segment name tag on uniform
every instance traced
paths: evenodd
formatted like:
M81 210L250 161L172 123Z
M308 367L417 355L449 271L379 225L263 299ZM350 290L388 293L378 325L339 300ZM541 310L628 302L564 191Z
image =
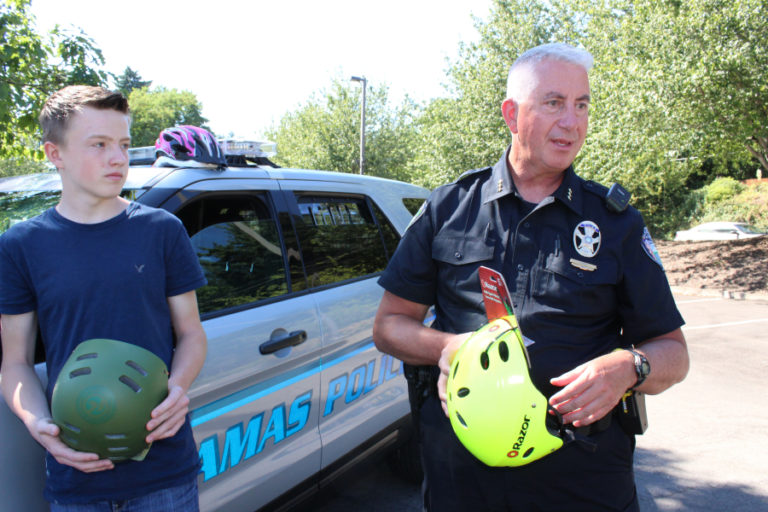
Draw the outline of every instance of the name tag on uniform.
M591 272L597 270L597 266L593 264L571 258L570 259L571 265L581 270L587 271Z

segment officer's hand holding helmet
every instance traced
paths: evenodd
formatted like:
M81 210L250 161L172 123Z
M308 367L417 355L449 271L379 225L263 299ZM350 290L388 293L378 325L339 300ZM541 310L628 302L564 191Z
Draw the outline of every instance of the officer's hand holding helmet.
M492 321L467 338L454 356L447 380L447 407L452 428L462 443L477 459L490 466L521 466L539 459L564 446L566 434L558 423L557 417L548 413L549 406L546 397L535 387L530 377L528 355L515 317L510 315Z

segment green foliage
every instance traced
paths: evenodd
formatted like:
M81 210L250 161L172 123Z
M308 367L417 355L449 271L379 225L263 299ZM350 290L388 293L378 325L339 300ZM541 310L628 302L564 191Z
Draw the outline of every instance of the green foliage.
M459 59L451 65L448 72L450 97L438 99L431 103L417 122L418 129L416 159L411 166L415 181L430 187L454 180L466 170L495 164L510 140L510 135L501 115L501 105L506 95L506 80L509 67L516 57L530 47L555 40L577 43L579 34L575 30L567 7L561 2L535 2L520 0L496 0L486 23L476 22L481 39L476 43L462 44L459 50Z
M715 180L705 188L705 198L707 203L714 204L731 199L738 194L744 189L743 185L734 179L729 177L723 177Z
M188 91L181 91L159 87L152 90L145 88L131 90L128 98L131 111L132 122L131 127L132 145L136 147L153 145L159 134L164 129L183 124L198 126L209 129L206 124L208 120L202 116L202 106L194 94Z
M745 222L761 231L768 232L768 183L762 183L757 185L745 186L740 185L740 192L730 196L721 198L714 202L709 200L709 194L711 186L695 191L694 196L698 197L699 207L694 216L690 217L686 225L694 225L702 222L719 221L730 221Z
M123 93L126 97L135 89L147 88L151 86L152 81L143 80L137 71L135 71L129 67L126 68L122 75L118 76L115 80L115 85L118 90Z
M93 41L81 32L65 31L57 27L48 34L38 34L35 29L33 16L28 12L29 0L4 0L0 5L0 157L18 156L42 158L42 153L37 147L40 134L37 119L39 112L48 96L65 85L78 84L103 85L108 77L107 73L100 69L104 62L101 51L95 47Z
M589 136L576 162L579 174L607 185L617 180L633 193L633 204L641 210L653 234L671 233L696 207L687 197L691 183L707 183L716 174L753 175L756 162L768 170L768 82L764 79L768 63L768 3L763 0L696 0L674 3L651 0L496 0L486 21L476 23L481 40L461 47L459 58L449 69L450 97L432 102L417 121L419 145L412 171L420 170L421 182L430 186L453 179L466 169L495 164L510 137L501 117L499 106L504 97L507 68L524 49L555 40L586 47L595 57L595 67L591 73L592 105Z
M0 159L0 177L4 177L11 176L29 174L43 172L50 170L45 162L22 157L12 157L10 158Z
M267 130L267 137L277 143L278 152L275 162L287 167L331 170L352 173L359 173L359 155L361 95L360 87L337 78L332 83L329 91L322 91L297 110L284 116L277 125ZM409 177L407 169L414 156L414 143L415 129L412 118L420 111L418 105L406 98L401 106L394 108L388 107L388 87L369 86L366 99L366 124L365 173L369 175L405 180Z

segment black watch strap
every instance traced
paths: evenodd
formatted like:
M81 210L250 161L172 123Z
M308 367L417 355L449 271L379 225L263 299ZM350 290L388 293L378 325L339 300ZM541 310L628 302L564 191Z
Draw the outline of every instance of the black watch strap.
M646 379L650 372L650 365L646 357L642 354L633 349L630 348L625 350L629 351L634 357L635 370L637 378L636 383L629 389L634 389L641 385Z

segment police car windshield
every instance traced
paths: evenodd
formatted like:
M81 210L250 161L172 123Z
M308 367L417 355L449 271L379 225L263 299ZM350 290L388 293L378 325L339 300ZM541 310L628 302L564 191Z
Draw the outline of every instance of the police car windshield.
M0 233L3 233L13 225L20 222L36 216L54 205L58 202L60 192L56 190L51 190L47 191L30 191L0 192Z
M43 173L0 178L0 235L16 223L32 218L58 203L61 190L61 181L58 172L48 172ZM136 200L144 190L144 185L166 170L148 167L130 168L123 192L120 194L130 200Z

